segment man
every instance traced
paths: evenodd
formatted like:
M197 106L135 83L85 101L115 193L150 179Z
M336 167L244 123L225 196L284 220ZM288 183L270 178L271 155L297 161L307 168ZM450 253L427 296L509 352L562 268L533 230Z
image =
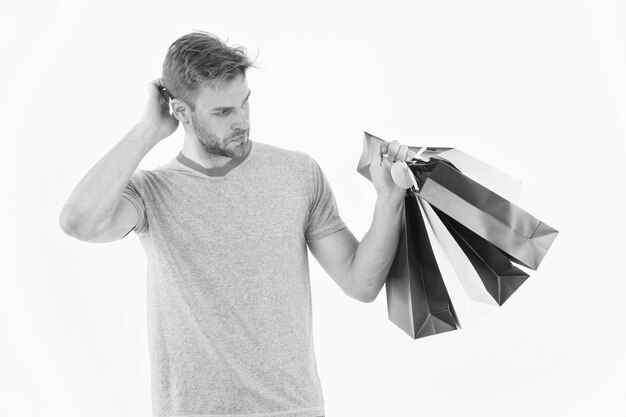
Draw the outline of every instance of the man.
M340 218L331 188L317 162L305 153L280 148L250 139L248 68L252 66L242 47L232 48L207 32L195 31L178 39L169 49L163 65L163 78L149 83L149 97L142 118L121 141L88 172L70 196L59 218L64 232L86 242L107 242L121 239L133 229L146 251L149 337L154 416L251 416L312 417L324 415L324 402L314 354L307 247L330 276L348 296L363 302L372 302L381 289L394 258L401 227L405 190L395 185L389 173L390 161L410 160L415 153L395 141L386 149L377 148L369 170L378 196L372 225L360 244ZM136 170L140 161L153 146L176 130L181 122L186 132L182 151L168 163L153 170Z

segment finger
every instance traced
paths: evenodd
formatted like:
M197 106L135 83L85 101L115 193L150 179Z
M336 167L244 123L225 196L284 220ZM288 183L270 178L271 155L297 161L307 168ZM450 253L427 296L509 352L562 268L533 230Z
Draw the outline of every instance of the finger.
M417 153L417 152L410 150L407 153L406 162L412 161L414 157Z
M407 159L407 155L409 151L409 150L408 146L404 145L401 145L398 151L396 158L397 161L406 161Z
M389 147L387 152L388 158L391 163L395 162L398 152L400 148L400 143L396 140L394 140L389 143Z
M388 151L389 143L385 142L382 142L380 143L381 147L381 155L383 155L387 153Z
M164 83L163 78L159 78L152 80L149 84L149 88L151 93L155 90L159 93L160 96L167 104L171 98L171 96L167 90Z
M162 78L156 78L148 83L148 87L152 92L156 87L156 89L163 88L163 85Z
M160 79L156 79L151 81L148 83L148 89L150 94L154 94L156 92L163 96L163 91L164 87L163 87L161 82Z

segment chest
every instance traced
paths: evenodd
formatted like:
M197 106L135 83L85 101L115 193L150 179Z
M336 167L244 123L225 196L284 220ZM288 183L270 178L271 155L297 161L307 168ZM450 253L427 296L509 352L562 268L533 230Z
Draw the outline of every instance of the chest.
M176 187L169 187L153 206L152 223L165 235L175 236L189 244L205 241L216 247L221 246L245 245L250 246L294 242L299 241L304 233L308 219L310 200L306 186L299 177L265 175L238 181L211 182L198 179L180 184Z

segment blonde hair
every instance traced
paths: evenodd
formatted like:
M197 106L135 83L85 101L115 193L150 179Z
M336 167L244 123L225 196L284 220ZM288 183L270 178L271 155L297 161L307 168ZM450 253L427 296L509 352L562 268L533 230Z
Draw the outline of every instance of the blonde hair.
M206 85L217 87L224 81L228 81L240 75L245 76L247 69L255 66L247 56L245 47L241 46L230 47L216 36L207 32L199 30L195 30L178 38L169 48L164 61L162 72L163 83L170 97L184 101L194 111L196 101L200 88Z

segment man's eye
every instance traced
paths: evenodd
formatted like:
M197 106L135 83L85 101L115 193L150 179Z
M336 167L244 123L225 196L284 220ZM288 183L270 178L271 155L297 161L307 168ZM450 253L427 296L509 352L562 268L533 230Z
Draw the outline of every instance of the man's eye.
M220 116L224 116L228 114L231 111L228 109L224 109L226 110L223 110L217 113L216 114Z

